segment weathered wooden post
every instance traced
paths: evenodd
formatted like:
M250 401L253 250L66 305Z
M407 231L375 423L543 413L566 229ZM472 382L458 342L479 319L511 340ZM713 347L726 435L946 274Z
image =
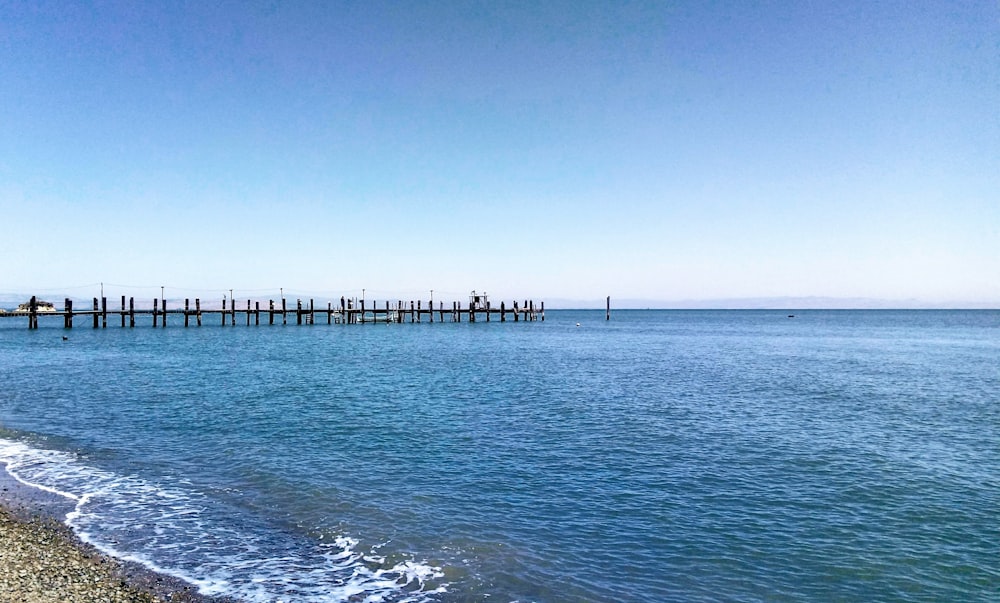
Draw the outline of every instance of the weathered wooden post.
M102 328L107 328L107 297L102 297L102 312L101 310L102 318Z
M545 310L544 301L541 302L541 321L544 322L545 318Z
M129 297L129 327L134 329L135 323L134 298L135 297Z
M274 302L273 300L269 300L269 324L272 325L274 324L274 313L275 309Z
M309 324L313 324L315 323L314 318L315 311L314 310L314 299L310 297L309 306Z
M417 302L417 323L421 322L421 315L422 301L418 299Z
M164 329L167 325L167 302L164 297L162 300L162 309L163 315L162 326Z
M196 298L195 303L196 319L196 323L198 327L202 327L202 315L200 305L200 298Z
M98 298L94 297L93 300L93 314L92 312L93 320L93 328L96 329L99 327L99 302Z
M153 323L152 327L156 328L158 325L158 300L154 297L153 304L152 317Z
M222 301L221 322L222 326L226 325L227 308L226 301L226 297L224 297Z
M513 309L514 321L517 322L519 321L519 310L518 303L515 299L515 301L513 301Z
M282 324L287 326L287 312L286 299L282 296L281 302Z
M487 299L486 304L486 322L490 322L491 320L491 315L490 317L491 309L491 304Z
M501 322L505 322L506 320L506 311L505 302L501 301L500 313L501 317Z
M73 303L71 299L65 297L65 308L66 312L65 321L65 328L72 329L73 325Z
M28 329L31 330L37 329L37 325L36 321L37 315L37 300L36 296L32 296L29 301L28 316L29 320Z
M610 321L610 296L607 296L606 301L606 321Z
M259 326L260 302L255 300L254 321L255 326Z
M189 315L190 309L189 298L185 298L184 307L184 326L185 328L189 327Z
M123 294L121 297L121 310L120 314L121 322L121 328L125 328L126 324L126 320L125 297Z

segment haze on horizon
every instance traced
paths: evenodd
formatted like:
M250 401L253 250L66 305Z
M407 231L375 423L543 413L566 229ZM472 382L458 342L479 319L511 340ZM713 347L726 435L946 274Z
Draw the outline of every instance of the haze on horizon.
M848 2L719 2L372 3L172 2L128 3L6 2L0 13L0 299L32 292L51 297L97 295L97 283L124 294L155 297L165 285L171 298L237 291L237 296L276 297L278 291L387 298L463 299L474 288L505 298L584 300L710 300L784 298L906 300L913 305L1000 305L1000 4L993 2Z

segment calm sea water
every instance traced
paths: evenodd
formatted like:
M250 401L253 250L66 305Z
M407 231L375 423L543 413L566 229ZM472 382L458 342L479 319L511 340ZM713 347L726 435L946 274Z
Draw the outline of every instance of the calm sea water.
M603 312L549 311L544 322L326 326L76 328L66 333L57 318L29 332L23 319L0 319L0 458L19 479L61 493L76 506L66 520L86 539L109 552L191 580L204 592L251 601L995 601L1000 600L1000 311L797 311L793 320L783 311L619 311L606 323Z

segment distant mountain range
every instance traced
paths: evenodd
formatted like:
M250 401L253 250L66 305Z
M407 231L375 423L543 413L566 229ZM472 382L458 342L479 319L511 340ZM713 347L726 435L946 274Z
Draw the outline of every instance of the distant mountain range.
M885 299L853 297L849 298L810 296L806 297L768 297L667 300L627 298L618 299L611 297L611 310L620 309L1000 309L1000 302L970 302L958 300L945 302L929 302L917 299ZM605 298L595 300L552 299L546 301L546 309L605 309Z

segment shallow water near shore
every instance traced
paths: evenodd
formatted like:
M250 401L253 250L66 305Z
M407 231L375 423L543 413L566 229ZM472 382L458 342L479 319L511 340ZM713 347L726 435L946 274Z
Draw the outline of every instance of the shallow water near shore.
M545 322L371 325L149 327L63 330L58 319L44 318L35 332L19 319L0 319L0 459L18 479L63 495L75 507L66 520L82 538L102 550L192 582L205 593L253 601L749 601L768 600L993 601L1000 598L996 523L1000 494L1000 311L618 311L606 322L603 311L548 311Z

